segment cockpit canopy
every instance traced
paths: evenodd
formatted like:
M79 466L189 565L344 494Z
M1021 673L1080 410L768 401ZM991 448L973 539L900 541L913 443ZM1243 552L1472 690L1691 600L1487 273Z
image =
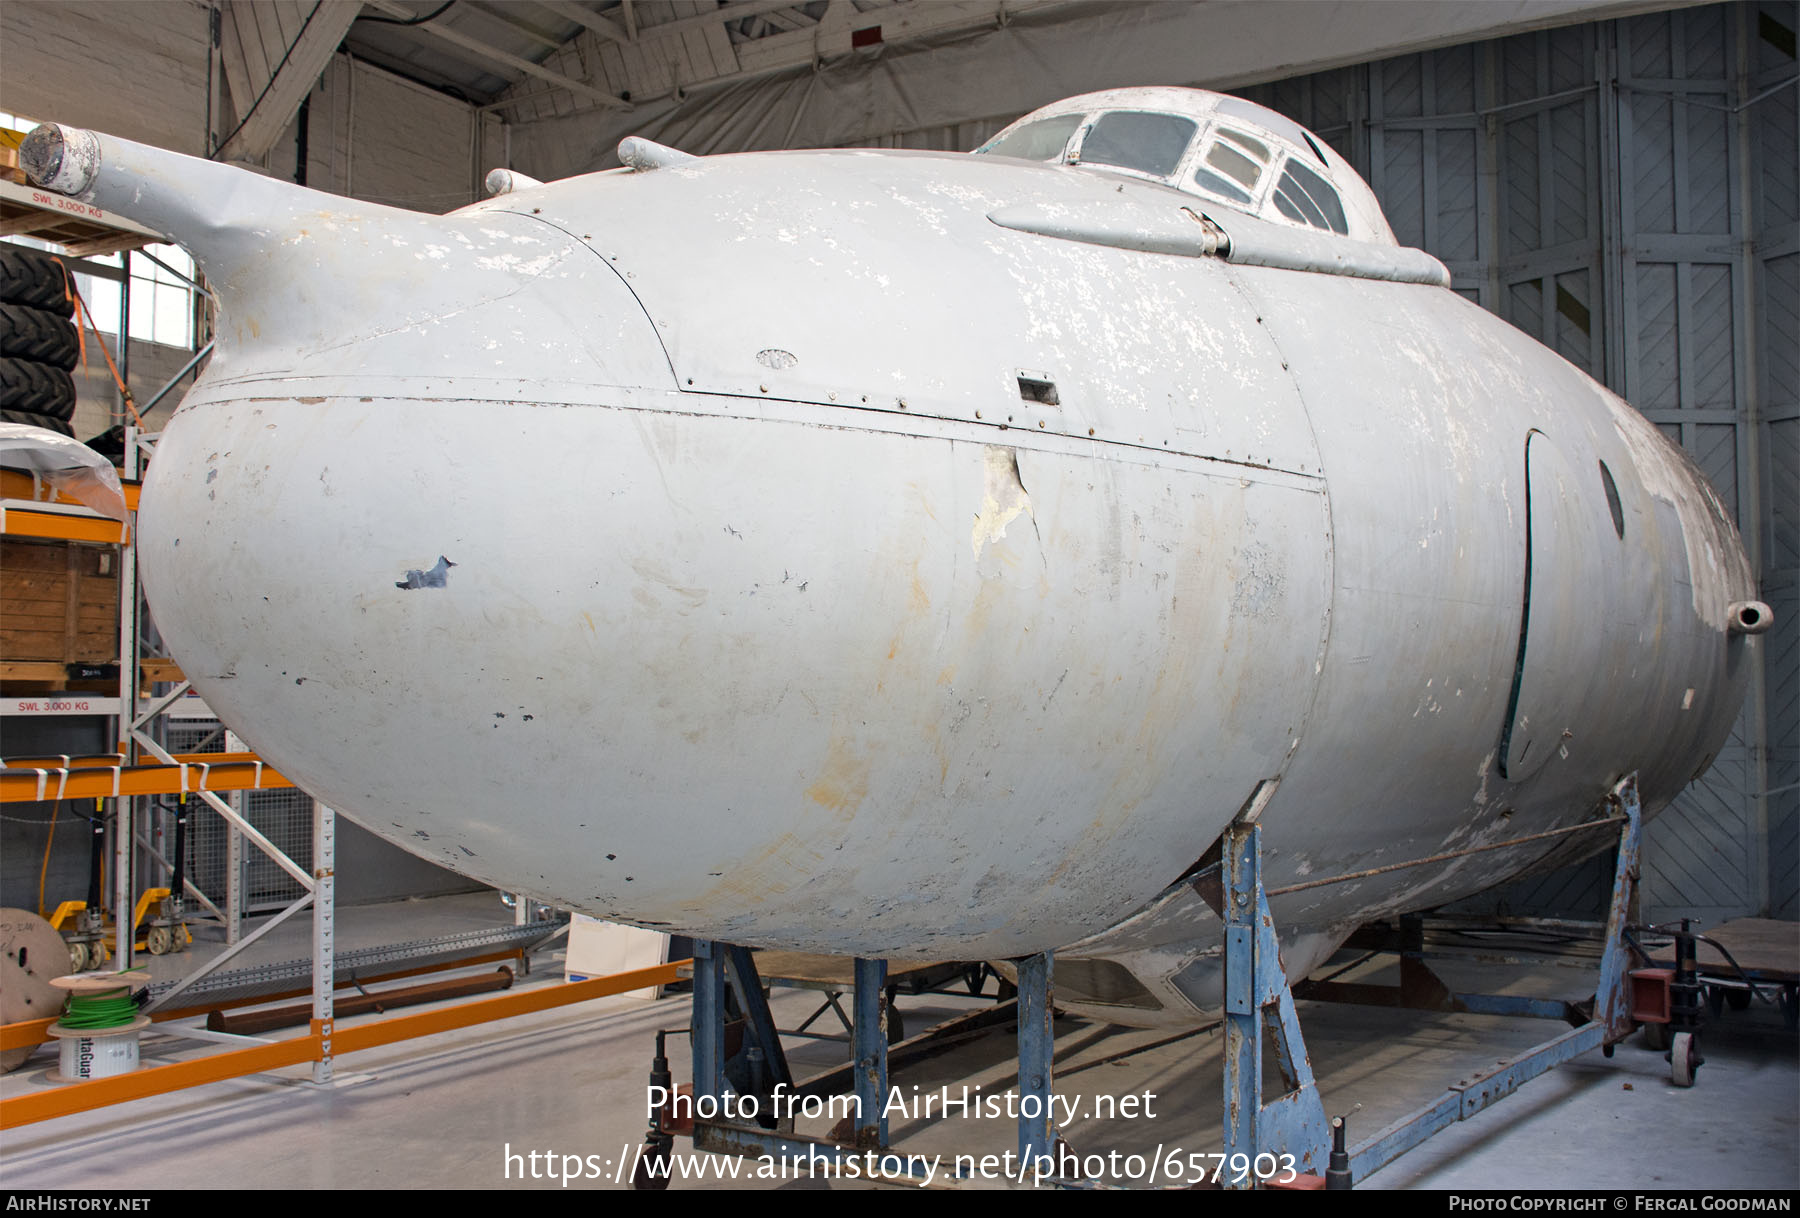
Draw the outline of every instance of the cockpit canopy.
M1272 222L1391 245L1396 241L1371 190L1341 156L1291 120L1254 102L1203 90L1179 88L1136 88L1105 91L1064 100L1024 116L980 148L975 153L1096 169L1151 180Z

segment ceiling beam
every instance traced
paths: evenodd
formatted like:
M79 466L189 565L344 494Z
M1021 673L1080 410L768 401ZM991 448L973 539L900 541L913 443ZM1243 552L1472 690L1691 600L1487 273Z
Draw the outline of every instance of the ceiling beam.
M933 0L925 4L891 5L858 13L849 3L836 3L825 13L825 20L794 31L733 43L740 65L738 70L682 83L688 89L762 77L811 62L852 53L852 30L881 23L886 42L891 45L948 29L974 28L998 20L1001 12L1012 16L1081 5L1085 0ZM795 5L771 0L745 0L722 9L719 15L686 18L640 29L639 46L652 40L659 32L784 9L792 11ZM499 112L548 96L549 90L512 93L482 106L483 112ZM533 118L520 120L527 125L549 119ZM648 102L654 94L637 99Z
M1031 12L1066 7L1080 0L934 0L930 3L895 4L859 12L847 1L833 0L818 24L800 30L761 37L736 45L741 75L752 75L852 53L854 31L879 26L885 43L890 46L933 34L978 28ZM647 38L663 26L645 32ZM713 83L695 80L694 85Z
M810 23L793 12L783 12L779 10L760 15L767 27L779 32L791 32L798 29L810 27Z
M641 36L646 39L670 36L706 26L787 9L797 10L805 0L734 0L714 12L642 27ZM802 14L795 12L795 16L809 28L814 24Z
M501 24L543 47L548 52L554 52L564 45L564 41L528 25L508 15L496 6L479 0L467 0L466 8L479 13Z
M566 19L577 23L610 40L623 44L631 42L633 37L609 19L601 16L582 5L564 0L538 0L540 6Z
M630 110L631 104L622 99L528 60L491 47L480 39L433 22L408 27L419 33L428 34L492 62L501 64L563 88L576 95L607 107ZM387 14L407 18L415 15L392 0L367 0L369 5Z
M227 157L260 161L281 137L363 6L349 0L327 0L306 11L298 4L282 5L233 0L223 10L221 49L227 85L241 122L218 153Z

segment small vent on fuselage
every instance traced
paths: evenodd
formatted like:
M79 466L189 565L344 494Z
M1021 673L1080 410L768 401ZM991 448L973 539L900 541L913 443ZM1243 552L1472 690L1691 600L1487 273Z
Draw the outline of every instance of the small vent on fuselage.
M1017 380L1021 400L1052 406L1061 405L1056 386L1053 380L1020 374Z

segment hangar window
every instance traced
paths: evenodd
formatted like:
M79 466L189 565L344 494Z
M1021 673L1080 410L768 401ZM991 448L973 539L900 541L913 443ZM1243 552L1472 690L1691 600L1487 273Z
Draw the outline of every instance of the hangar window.
M978 153L1037 161L1052 162L1060 161L1070 137L1079 126L1084 117L1081 113L1055 116L1028 124L981 147Z
M1079 159L1081 164L1113 166L1157 177L1168 177L1179 165L1197 128L1195 120L1175 115L1137 111L1120 111L1102 115L1092 126L1081 145Z
M1274 196L1274 203L1282 215L1295 222L1344 235L1348 235L1348 223L1340 200L1334 188L1321 177L1302 164L1289 159Z

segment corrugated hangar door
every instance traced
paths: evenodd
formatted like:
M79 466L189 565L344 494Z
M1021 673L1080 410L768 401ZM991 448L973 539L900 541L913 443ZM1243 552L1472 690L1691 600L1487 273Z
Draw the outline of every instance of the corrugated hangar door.
M1621 22L1616 43L1618 160L1620 181L1620 391L1692 457L1728 504L1736 506L1740 525L1753 527L1757 505L1745 418L1752 341L1748 331L1747 214L1737 173L1746 150L1733 108L1740 28L1752 9L1710 7ZM1654 921L1688 914L1711 922L1760 910L1767 881L1767 837L1756 832L1761 774L1751 753L1758 734L1755 692L1710 771L1687 789L1647 834L1643 864L1643 912Z
M1786 1L1677 10L1438 50L1266 85L1244 92L1314 128L1365 172L1401 242L1426 248L1450 266L1456 290L1498 313L1627 397L1695 460L1736 514L1778 625L1758 641L1763 660L1737 724L1713 767L1654 822L1647 834L1641 885L1642 916L1654 921L1692 914L1711 924L1746 913L1796 917L1800 757L1800 603L1796 597L1796 516L1800 514L1800 356L1800 182L1797 178L1795 50L1800 4ZM1600 859L1483 896L1474 907L1544 915L1595 916L1606 891L1611 861Z
M1773 916L1800 919L1800 103L1800 88L1796 88L1796 30L1800 30L1800 4L1760 6L1744 18L1757 24L1749 40L1750 148L1747 178L1752 204L1757 358L1751 362L1766 439L1763 448L1762 578L1766 598L1780 616L1766 640L1767 746L1765 789L1768 793L1770 903Z

